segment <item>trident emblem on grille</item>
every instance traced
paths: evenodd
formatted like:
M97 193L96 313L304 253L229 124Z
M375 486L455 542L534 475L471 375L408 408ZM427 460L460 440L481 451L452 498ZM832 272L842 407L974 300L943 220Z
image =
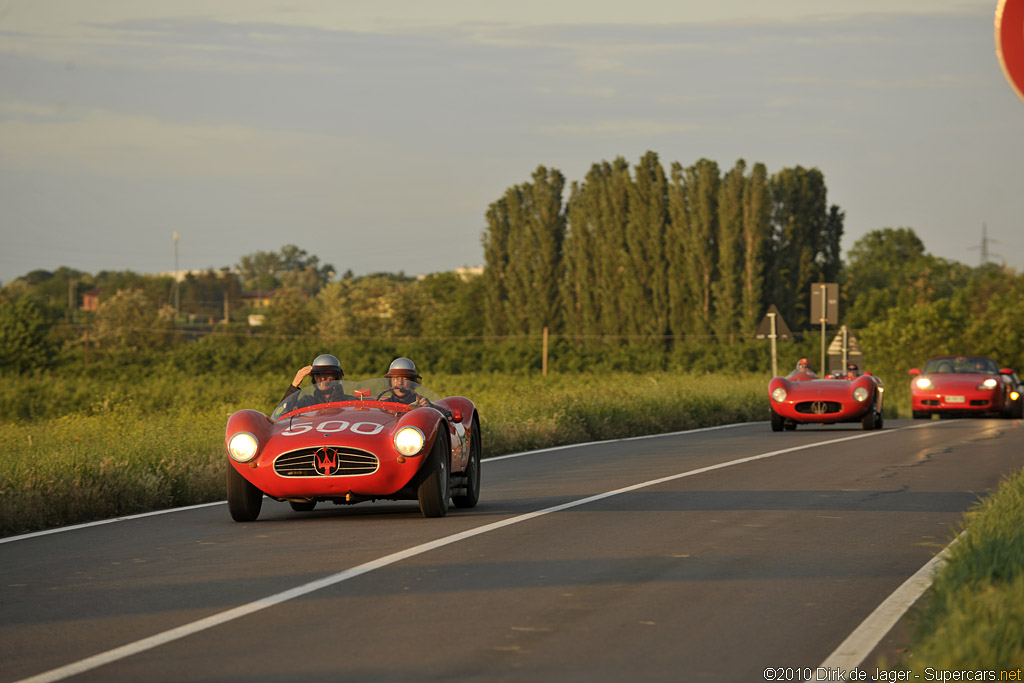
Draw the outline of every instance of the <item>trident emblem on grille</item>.
M816 401L811 404L811 410L813 414L825 414L828 410L828 406L827 402L821 401Z
M325 476L330 476L337 473L340 465L338 453L336 449L325 447L321 447L314 453L314 468L318 474Z

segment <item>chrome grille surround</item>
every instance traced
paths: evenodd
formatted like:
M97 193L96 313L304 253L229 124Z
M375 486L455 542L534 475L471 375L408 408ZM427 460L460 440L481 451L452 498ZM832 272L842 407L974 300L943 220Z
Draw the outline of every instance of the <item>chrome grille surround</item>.
M273 464L275 473L279 476L292 478L297 477L307 477L318 478L328 476L364 476L373 474L379 470L379 460L375 454L351 447L325 445L317 447L307 447L284 453L276 457ZM315 465L317 454L327 448L337 457L337 467L329 474L324 474L318 471Z

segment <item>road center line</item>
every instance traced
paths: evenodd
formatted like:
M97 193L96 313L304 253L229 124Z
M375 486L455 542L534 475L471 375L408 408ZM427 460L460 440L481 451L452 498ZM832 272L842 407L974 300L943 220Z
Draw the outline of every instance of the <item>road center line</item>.
M804 450L916 428L925 425L915 425L902 428L876 431L762 453L651 480L488 524L399 551L357 566L255 601L154 635L25 679L18 683L40 683L56 681L80 674L263 610L430 551L509 526L630 492L713 471Z

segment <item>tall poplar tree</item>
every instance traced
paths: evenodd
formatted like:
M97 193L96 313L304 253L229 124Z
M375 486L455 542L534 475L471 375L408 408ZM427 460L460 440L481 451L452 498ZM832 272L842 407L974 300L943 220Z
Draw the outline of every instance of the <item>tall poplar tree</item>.
M717 209L718 195L721 179L717 163L707 159L702 159L684 170L678 163L673 166L673 187L671 191L681 196L681 201L670 202L671 219L682 229L676 234L682 241L683 254L682 265L682 276L685 284L688 309L682 312L688 334L705 335L711 331L712 309L712 283L715 279L718 257L718 214Z
M668 185L665 173L655 152L648 151L635 168L635 181L629 185L629 210L625 233L625 268L621 291L623 299L624 331L627 335L662 336L668 334L668 290L667 286L668 268L665 256L665 238L668 215Z
M823 174L816 168L808 169L799 166L795 168L784 169L773 176L772 183L774 236L772 289L775 301L785 319L801 328L809 325L810 284L830 277L835 278L839 271L839 240L842 233L843 213L836 207L828 208Z
M740 159L723 178L720 186L718 202L718 278L712 285L715 313L712 328L719 338L733 340L738 332L741 313L740 301L744 267L743 258L743 244L744 192L747 180L745 175L746 167L745 161Z
M487 228L482 236L485 264L483 277L485 282L484 293L484 306L486 311L484 328L487 335L496 336L508 334L509 330L506 311L508 299L506 276L510 257L509 244L511 229L506 198L504 197L490 204L486 214Z
M743 222L741 239L744 259L741 298L741 331L745 334L753 334L769 302L764 287L771 240L771 200L767 169L763 163L755 163L745 184L743 199Z

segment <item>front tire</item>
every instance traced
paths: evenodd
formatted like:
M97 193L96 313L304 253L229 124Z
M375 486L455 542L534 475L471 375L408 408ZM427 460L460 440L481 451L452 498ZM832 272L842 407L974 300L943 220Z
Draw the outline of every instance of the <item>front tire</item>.
M474 507L478 504L481 480L482 438L481 438L478 418L473 417L469 459L464 475L465 483L465 494L452 495L452 501L456 508L465 509Z
M227 467L227 496L229 511L233 519L238 522L245 522L254 521L258 516L261 510L263 493L246 479L229 463Z
M873 407L862 417L862 426L864 430L873 430L877 428L878 421L877 418L877 414Z
M421 512L424 517L431 518L444 517L447 513L450 494L449 466L450 462L450 451L446 428L443 423L438 428L437 436L425 467L429 469L430 473L420 484L417 490L417 496Z
M773 410L771 410L770 418L771 426L773 432L778 432L783 431L784 427L785 420L780 416Z

